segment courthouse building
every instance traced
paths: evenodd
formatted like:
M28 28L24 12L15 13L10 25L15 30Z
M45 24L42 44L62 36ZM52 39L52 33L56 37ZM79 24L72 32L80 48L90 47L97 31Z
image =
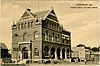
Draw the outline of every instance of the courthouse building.
M52 9L38 12L34 13L31 12L31 9L26 9L22 16L21 17L17 22L12 25L12 51L13 49L12 54L12 59L51 59L49 58L56 59L66 59L71 57L71 32L67 31L62 28L64 27L60 25L56 15L53 8Z

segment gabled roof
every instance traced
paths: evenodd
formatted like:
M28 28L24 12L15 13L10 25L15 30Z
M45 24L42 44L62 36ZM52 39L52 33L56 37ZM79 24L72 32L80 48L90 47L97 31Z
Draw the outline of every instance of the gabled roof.
M46 10L44 11L37 12L35 13L30 13L35 17L40 18L44 18L46 15L50 10Z
M49 15L51 11L55 11L52 9L43 11L32 13L31 10L30 12L28 8L24 13L21 18L28 16L30 16L34 18L39 18L37 19L42 18L44 21L45 19L48 15Z
M27 12L26 10L23 15L21 15L23 16L21 17L30 16Z

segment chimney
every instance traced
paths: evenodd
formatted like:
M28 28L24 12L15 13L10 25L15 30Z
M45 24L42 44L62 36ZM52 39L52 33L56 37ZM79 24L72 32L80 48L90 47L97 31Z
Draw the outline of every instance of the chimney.
M31 11L32 10L28 8L27 11Z

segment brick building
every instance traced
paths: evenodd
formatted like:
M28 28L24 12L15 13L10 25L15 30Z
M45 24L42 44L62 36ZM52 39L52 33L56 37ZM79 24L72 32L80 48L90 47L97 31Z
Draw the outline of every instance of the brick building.
M47 10L34 13L31 12L31 9L26 9L24 13L21 17L17 22L15 22L17 23L12 25L12 51L13 49L12 55L12 59L50 59L48 58L57 59L66 59L71 57L71 32L67 31L62 28L64 27L60 25L56 15L54 11L54 9Z

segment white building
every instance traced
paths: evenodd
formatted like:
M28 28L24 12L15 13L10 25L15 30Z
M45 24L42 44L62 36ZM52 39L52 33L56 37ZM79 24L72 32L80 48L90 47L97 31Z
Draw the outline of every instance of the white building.
M85 51L84 47L72 47L72 52L73 50L72 54L72 58L79 58L81 60L85 60Z
M90 58L90 50L88 49L83 48L85 47L72 47L72 52L73 50L72 54L72 58L77 58L75 59L79 58L81 62L82 61L89 60Z

